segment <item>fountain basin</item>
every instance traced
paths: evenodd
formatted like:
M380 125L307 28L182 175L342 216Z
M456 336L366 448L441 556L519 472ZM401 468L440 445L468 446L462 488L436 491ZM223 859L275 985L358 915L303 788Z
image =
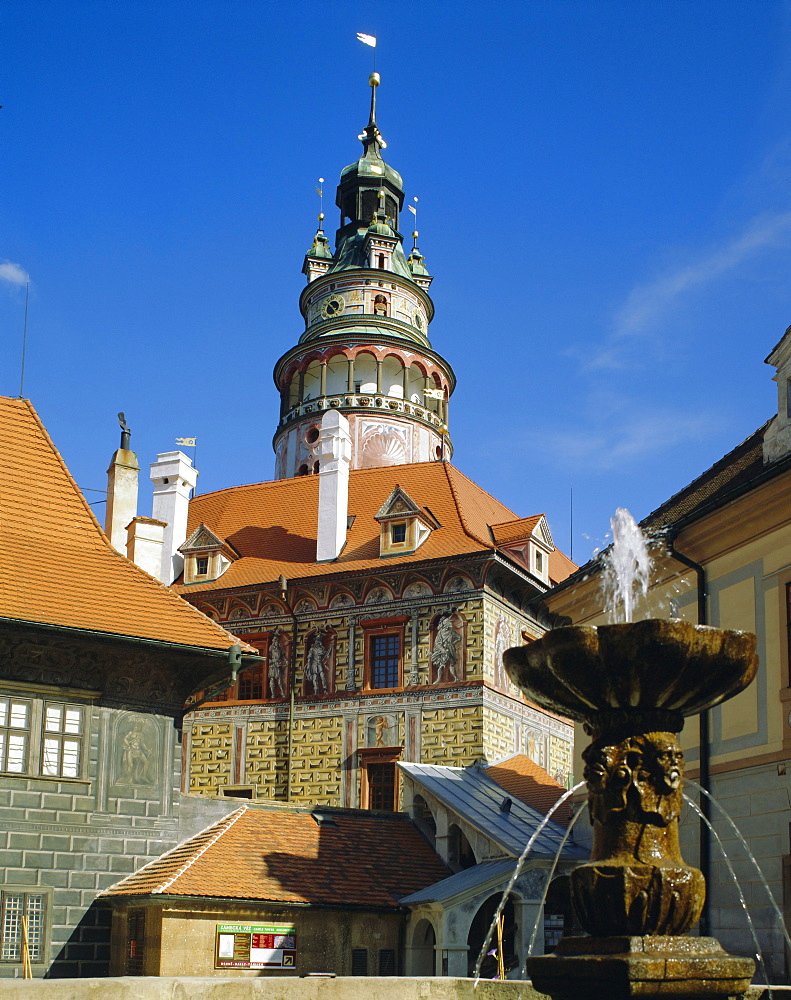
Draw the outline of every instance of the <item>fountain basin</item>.
M754 678L758 664L754 636L744 632L723 630L676 620L651 619L633 623L598 626L570 626L554 629L529 645L506 650L503 661L513 682L535 703L583 723L591 735L626 726L636 732L664 731L679 732L683 726L683 717L699 713L742 691Z

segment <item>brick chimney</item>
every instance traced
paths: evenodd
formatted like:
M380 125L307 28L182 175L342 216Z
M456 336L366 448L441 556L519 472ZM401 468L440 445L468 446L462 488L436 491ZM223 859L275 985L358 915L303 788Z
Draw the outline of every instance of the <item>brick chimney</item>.
M347 527L349 476L352 448L347 417L335 409L325 411L322 421L319 442L319 491L317 545L317 562L334 560L340 553L346 541Z

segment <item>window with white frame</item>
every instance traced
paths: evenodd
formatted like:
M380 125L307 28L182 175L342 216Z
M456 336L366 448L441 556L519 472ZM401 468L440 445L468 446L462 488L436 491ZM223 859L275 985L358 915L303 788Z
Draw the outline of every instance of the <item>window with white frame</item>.
M0 696L0 771L15 773L25 773L28 768L31 722L31 703L22 699Z
M79 777L82 759L83 723L83 713L80 707L64 704L46 703L44 709L41 772L44 776Z
M40 892L31 892L10 887L0 891L0 962L20 962L22 958L23 939L26 931L28 950L31 963L44 962L45 928L47 895Z

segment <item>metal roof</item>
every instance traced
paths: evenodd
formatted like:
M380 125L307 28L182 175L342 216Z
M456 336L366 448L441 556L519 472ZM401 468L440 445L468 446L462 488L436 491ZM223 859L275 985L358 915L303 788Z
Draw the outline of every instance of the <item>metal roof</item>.
M503 880L514 872L516 862L514 858L485 862L461 871L426 888L399 899L399 903L409 905L424 903L445 901L463 892L480 886L494 879Z
M511 796L478 766L467 768L406 762L398 762L398 766L418 785L514 857L519 857L530 838L545 818L538 810ZM564 827L550 820L535 842L530 857L541 856L555 858L565 833ZM570 840L563 847L562 857L572 859L587 857L587 851ZM505 799L510 799L510 808L504 811L501 807Z

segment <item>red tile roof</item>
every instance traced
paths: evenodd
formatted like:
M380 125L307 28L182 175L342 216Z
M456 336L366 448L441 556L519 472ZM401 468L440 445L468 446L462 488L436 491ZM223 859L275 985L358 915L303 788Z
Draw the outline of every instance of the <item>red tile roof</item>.
M234 546L240 556L217 581L182 588L185 594L221 589L229 589L276 581L281 574L290 580L380 568L380 531L375 516L396 485L400 485L416 504L427 509L440 524L414 553L397 557L400 564L496 550L489 526L515 521L516 515L447 462L433 462L351 471L348 512L355 517L341 555L333 562L315 563L319 476L307 476L235 487L197 497L190 503L189 533L202 523ZM576 567L557 550L550 555L550 574L555 583Z
M307 810L275 810L244 806L103 892L103 896L167 895L259 900L265 901L396 908L398 899L448 876L449 872L406 816L320 809L314 811L332 821L319 824Z
M0 617L211 649L226 649L238 640L120 554L110 544L28 400L0 397Z
M555 803L565 793L566 788L553 779L546 771L525 754L515 754L510 757L485 767L485 773L512 796L518 798L546 815ZM568 800L553 815L553 820L564 826L570 821L572 813Z

